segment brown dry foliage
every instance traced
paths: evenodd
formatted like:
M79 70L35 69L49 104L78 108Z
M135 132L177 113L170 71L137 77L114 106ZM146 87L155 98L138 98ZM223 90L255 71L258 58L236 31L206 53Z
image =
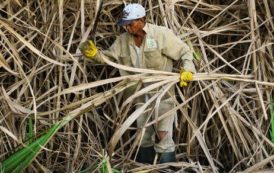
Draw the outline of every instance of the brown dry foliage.
M147 22L169 27L180 37L191 42L196 52L200 52L202 59L194 62L203 78L197 74L196 79L189 87L183 89L177 88L177 99L178 125L175 131L176 150L178 163L172 165L183 170L188 168L195 172L235 172L239 171L252 172L273 167L274 163L272 154L274 146L270 138L271 115L270 110L273 96L274 56L273 38L274 22L274 0L191 0L185 1L159 0L139 1L147 8ZM28 124L31 120L34 125L32 131L36 138L53 124L65 116L69 112L92 99L97 93L106 92L113 88L119 88L115 79L119 74L117 69L111 65L100 65L83 58L78 49L79 43L87 39L93 25L98 2L94 0L63 0L53 1L5 0L0 2L0 77L1 82L0 133L0 159L4 160L12 153L20 148L29 136ZM138 144L139 131L134 128L134 119L130 111L131 101L123 105L122 93L112 95L97 107L90 107L88 112L76 118L60 130L29 167L27 172L73 172L87 169L101 172L96 168L104 156L103 151L111 147L114 153L111 157L112 167L129 172L137 172L140 168L151 170L160 169L159 165L143 167L133 161ZM119 34L125 31L115 24L126 1L106 1L101 12L97 31L95 36L97 46L101 49L107 49ZM138 77L126 77L130 81L152 81L159 86L178 82L175 73L179 72L181 61L174 65L174 74L163 74L156 72L147 77L142 69ZM210 75L217 74L233 74L232 78L219 77L214 78ZM110 79L105 83L100 81L105 79ZM132 123L126 125L127 120ZM113 139L117 139L117 146Z

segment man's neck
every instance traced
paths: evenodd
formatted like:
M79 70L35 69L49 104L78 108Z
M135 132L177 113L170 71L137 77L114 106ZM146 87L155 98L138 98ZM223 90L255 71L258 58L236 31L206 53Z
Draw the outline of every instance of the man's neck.
M143 41L146 34L145 31L141 30L143 31L137 32L137 33L133 35L134 41L136 46L140 47L141 46Z
M140 31L134 34L133 33L133 37L138 38L144 38L146 34L147 33L143 30L140 30Z

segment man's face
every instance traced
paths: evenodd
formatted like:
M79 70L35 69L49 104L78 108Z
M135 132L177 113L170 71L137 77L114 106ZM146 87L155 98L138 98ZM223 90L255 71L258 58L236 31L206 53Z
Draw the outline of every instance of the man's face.
M137 19L132 22L126 25L124 25L124 27L128 33L134 35L138 33L139 31L143 29L144 25L144 24L143 20L139 19Z

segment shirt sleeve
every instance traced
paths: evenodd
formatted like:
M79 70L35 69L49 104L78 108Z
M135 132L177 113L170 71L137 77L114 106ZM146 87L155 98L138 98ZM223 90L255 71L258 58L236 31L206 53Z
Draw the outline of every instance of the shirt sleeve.
M119 57L121 51L120 40L118 37L111 46L111 47L106 50L100 51L98 51L98 52L94 58L92 59L99 63L103 64L105 63L101 57L103 53L106 57L107 58L112 61L118 61Z
M187 44L180 39L169 29L167 29L164 33L163 44L164 42L163 46L162 53L168 57L174 60L177 60L182 59L183 63L183 69L187 71L192 71L190 72L196 73L196 70L193 61L193 54Z

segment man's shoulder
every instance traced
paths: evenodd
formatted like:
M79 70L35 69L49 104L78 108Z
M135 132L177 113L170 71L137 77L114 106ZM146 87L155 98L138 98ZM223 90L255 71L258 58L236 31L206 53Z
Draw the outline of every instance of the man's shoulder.
M149 31L152 33L157 34L155 33L160 34L165 34L165 33L170 31L171 30L167 27L154 24L148 23L147 23Z
M169 30L169 28L165 26L158 25L150 23L147 23L148 27L152 29L165 30Z
M118 36L117 37L116 39L120 41L123 41L128 40L129 36L130 35L126 32L123 33Z

